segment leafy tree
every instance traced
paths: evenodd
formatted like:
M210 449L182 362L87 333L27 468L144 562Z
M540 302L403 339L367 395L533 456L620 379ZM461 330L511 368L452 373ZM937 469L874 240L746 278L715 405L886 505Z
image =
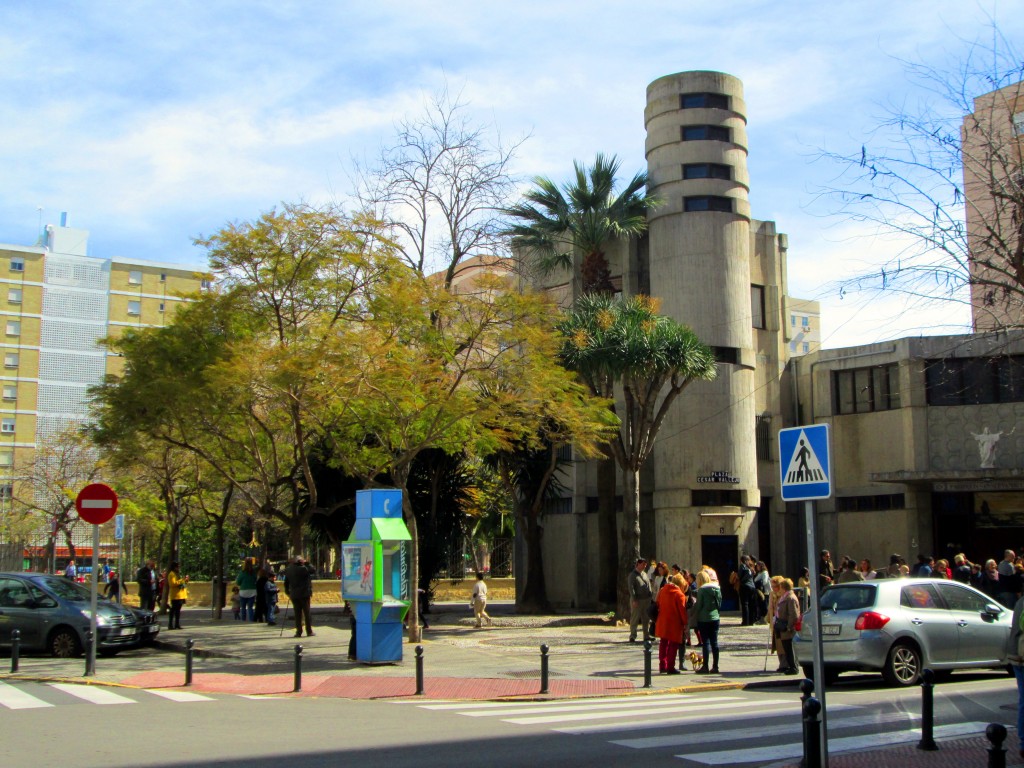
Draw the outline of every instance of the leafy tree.
M593 405L580 385L556 361L558 338L554 332L551 308L542 297L512 292L504 282L484 276L479 293L456 294L425 280L411 279L372 305L373 322L354 328L363 338L338 337L337 359L324 358L335 369L365 371L359 381L333 381L321 399L338 404L334 425L345 425L332 451L342 465L372 486L385 474L394 486L403 490L403 513L413 539L412 584L419 583L419 533L409 493L410 474L417 456L429 449L481 457L531 437L548 412L559 409L593 414L597 425L605 424L603 407ZM419 637L418 607L415 600L410 615L410 640Z
M947 69L907 61L907 75L923 96L917 101L906 99L889 108L860 146L852 151L822 151L820 156L841 168L839 179L821 192L834 214L860 224L871 224L870 233L891 235L901 249L879 266L838 283L839 292L857 291L884 292L905 296L911 304L970 303L976 328L1020 327L1024 305L1024 164L1018 126L1013 123L1024 94L1024 59L995 26L991 43L973 43L957 66ZM991 91L999 91L991 99L975 99Z
M645 296L616 298L595 294L581 297L559 325L565 339L561 353L565 366L577 372L595 395L611 400L619 393L621 405L613 406L622 419L618 434L610 443L610 449L623 472L624 481L623 524L620 533L618 596L618 609L621 615L628 615L629 601L625 578L639 556L640 527L639 472L649 457L662 424L671 406L687 386L698 380L713 380L717 374L712 350L702 343L690 329L665 316L657 314L657 301Z
M646 172L637 173L617 192L618 158L599 153L589 169L574 160L575 179L560 187L546 177L533 178L533 188L524 193L524 201L506 209L505 213L520 222L507 228L514 247L535 255L542 270L548 272L558 269L574 270L574 253L583 253L580 274L583 293L614 293L608 262L604 250L609 240L637 235L646 231L648 210L656 204L656 199L644 193L647 182Z

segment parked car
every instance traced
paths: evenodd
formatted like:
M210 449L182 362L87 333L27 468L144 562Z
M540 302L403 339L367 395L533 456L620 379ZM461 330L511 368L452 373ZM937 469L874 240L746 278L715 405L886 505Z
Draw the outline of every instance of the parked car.
M157 614L146 609L136 608L128 608L135 615L138 632L137 639L137 644L142 645L147 645L152 643L157 637L161 629Z
M84 649L90 625L90 589L62 576L39 573L1 572L0 577L0 647L10 647L13 629L20 629L20 645L24 650L45 650L58 657L70 657L80 655ZM139 619L133 610L100 597L97 606L98 652L109 655L139 642Z
M959 669L1003 667L1006 663L1006 643L1011 630L1012 613L978 590L957 582L928 578L874 580L831 585L820 596L824 669L827 682L845 670L880 671L890 686L913 686L926 667L943 674ZM805 675L811 677L814 654L813 632L814 617L809 610L794 642Z

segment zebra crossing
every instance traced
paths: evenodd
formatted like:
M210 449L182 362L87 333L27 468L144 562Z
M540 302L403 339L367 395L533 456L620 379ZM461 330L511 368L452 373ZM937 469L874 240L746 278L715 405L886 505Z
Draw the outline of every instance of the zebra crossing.
M474 719L489 718L515 726L531 726L562 734L603 738L611 745L634 750L661 749L690 764L723 766L748 764L769 765L802 757L802 726L799 700L791 696L755 698L748 696L693 694L670 694L649 696L522 702L422 702L416 707ZM829 753L847 752L915 742L920 740L920 718L912 713L867 711L863 706L839 703L829 706ZM964 722L934 727L935 738L971 735L984 732L986 723Z
M162 701L178 703L194 703L214 701L215 697L186 691L174 690L113 688L83 684L25 682L14 684L0 681L0 709L15 710L30 710L80 704L88 704L104 706L123 705Z

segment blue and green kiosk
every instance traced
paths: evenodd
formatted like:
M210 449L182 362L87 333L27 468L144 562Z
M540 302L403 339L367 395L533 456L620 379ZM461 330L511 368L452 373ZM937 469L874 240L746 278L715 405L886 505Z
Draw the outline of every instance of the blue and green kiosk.
M342 571L341 590L343 599L349 601L355 613L356 623L356 659L365 663L386 663L402 661L403 621L410 606L409 593L409 544L411 536L402 516L402 492L397 489L372 489L357 492L355 524L348 540L342 544Z

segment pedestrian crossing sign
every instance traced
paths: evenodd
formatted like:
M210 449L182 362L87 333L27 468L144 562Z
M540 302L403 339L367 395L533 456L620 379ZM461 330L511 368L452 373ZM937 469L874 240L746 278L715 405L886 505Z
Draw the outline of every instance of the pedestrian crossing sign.
M832 495L828 424L822 424L784 429L779 431L780 463L782 498L786 501L810 500L828 498Z

